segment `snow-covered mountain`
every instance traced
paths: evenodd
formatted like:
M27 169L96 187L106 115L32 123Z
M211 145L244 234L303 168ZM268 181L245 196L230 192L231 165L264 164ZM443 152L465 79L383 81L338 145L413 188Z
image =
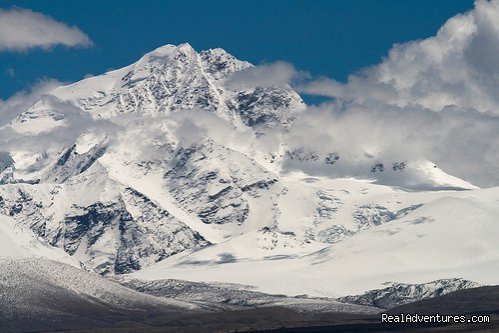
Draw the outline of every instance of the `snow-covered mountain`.
M418 283L445 278L465 278L482 283L496 283L499 248L496 241L499 192L497 188L482 189L446 173L428 160L415 160L394 156L388 159L366 153L358 156L319 143L314 147L293 137L293 129L307 109L299 95L289 85L235 85L241 73L252 72L253 65L237 59L220 49L197 52L187 43L177 46L167 45L145 55L132 65L54 89L0 129L5 142L0 145L0 213L9 217L0 220L8 235L23 227L36 235L41 243L59 256L103 275L131 273L130 279L154 280L173 279L237 283L256 286L264 292L336 297L379 288L387 281Z
M53 141L38 151L24 151L21 144L2 154L2 213L11 216L18 222L27 225L52 245L60 247L100 273L122 273L135 270L187 249L201 247L226 236L226 231L211 233L206 224L239 226L248 218L250 201L256 201L261 192L275 183L276 177L247 156L202 135L186 143L173 132L182 130L169 127L167 116L177 117L174 113L202 110L216 115L214 119L222 119L235 128L248 125L274 126L288 123L293 116L288 110L301 111L305 105L290 87L258 87L242 90L228 90L222 82L232 73L252 66L218 49L197 53L187 44L159 48L128 67L57 89L45 96L3 129L28 140L66 134L78 125L83 125L79 132L54 149ZM151 121L165 127L149 133ZM157 151L146 156L143 148L150 146ZM148 181L158 184L154 189L143 185ZM125 119L121 114L134 114Z
M300 97L289 87L259 87L239 89L229 89L225 83L232 73L250 68L251 64L238 60L221 49L213 49L197 53L188 43L177 46L167 45L159 48L147 54L130 66L59 88L48 94L27 111L10 124L17 131L33 133L40 132L67 124L73 112L85 111L89 113L93 119L109 119L122 114L136 113L142 116L156 116L167 115L173 112L198 109L211 112L223 119L232 122L236 125L279 125L289 123L293 116L292 111L303 110L305 106Z
M273 231L282 237L268 237L268 230L256 231L253 237L248 233L197 251L178 254L154 265L134 273L130 278L153 280L165 277L184 280L229 282L257 286L259 291L318 296L338 297L363 293L369 290L383 288L386 281L416 284L441 279L462 278L486 285L497 284L499 254L497 242L499 205L499 188L466 191L408 192L383 187L355 180L325 180L306 178L299 187L295 179L296 191L288 193L288 206L293 215L284 216L278 231ZM307 196L307 182L312 182L314 186L329 190L339 200L331 203L328 210L335 217L315 222L320 216L313 201ZM332 244L328 244L312 239L313 231L330 236ZM307 226L305 220L315 214Z

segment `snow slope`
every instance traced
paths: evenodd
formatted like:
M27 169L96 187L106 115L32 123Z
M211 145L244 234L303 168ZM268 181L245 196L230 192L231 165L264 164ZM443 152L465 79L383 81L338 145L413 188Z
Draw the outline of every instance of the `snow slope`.
M438 279L459 277L484 284L499 284L499 246L497 242L499 231L499 187L490 189L459 192L432 193L433 199L424 193L400 193L384 195L386 201L396 198L406 203L417 204L426 201L421 207L396 220L365 230L342 241L306 255L288 255L264 257L251 255L252 247L241 245L244 251L238 249L239 239L219 244L187 255L181 254L131 275L131 277L150 280L164 278L186 279L198 281L214 281L231 282L257 286L259 291L283 293L292 295L306 293L311 295L336 297L363 292L381 287L387 281L411 283L420 283ZM223 256L230 257L230 261L216 261Z
M36 237L30 229L18 225L16 226L14 221L10 218L0 214L0 258L44 258L62 262L75 267L79 267L82 265L76 260L60 249L49 245L43 239Z

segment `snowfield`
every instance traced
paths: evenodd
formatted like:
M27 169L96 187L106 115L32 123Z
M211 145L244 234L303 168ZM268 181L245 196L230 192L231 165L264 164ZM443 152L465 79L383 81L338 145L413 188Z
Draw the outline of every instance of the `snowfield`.
M22 226L16 226L14 221L10 218L6 216L0 215L0 258L45 258L61 262L76 267L81 267L80 263L62 250L51 246L42 239L35 236L32 231Z
M498 284L499 269L499 249L496 236L499 232L499 187L481 190L454 192L414 193L394 192L384 195L374 194L378 203L396 206L423 205L403 217L363 231L349 237L342 241L307 254L297 251L292 254L284 245L282 249L275 248L262 255L262 247L257 241L261 236L249 240L247 234L189 254L180 254L133 274L133 278L146 279L172 278L199 281L212 281L231 282L257 286L259 291L293 295L300 294L335 297L356 294L381 287L386 282L421 283L438 279L459 277L483 284ZM352 193L354 186L342 189ZM360 202L370 202L372 198L360 199ZM367 188L376 186L365 184ZM350 181L357 185L359 181Z

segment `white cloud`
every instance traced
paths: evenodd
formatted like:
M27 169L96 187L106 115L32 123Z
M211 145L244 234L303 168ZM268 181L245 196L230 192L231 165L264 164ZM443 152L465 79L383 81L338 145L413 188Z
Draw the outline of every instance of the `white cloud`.
M30 107L46 93L64 84L56 79L44 79L39 81L34 85L33 85L29 91L22 91L18 92L6 100L0 100L0 126L1 126L8 122Z
M111 133L107 140L114 140L114 134L120 133L119 126L103 119L93 119L89 113L83 112L80 109L69 102L63 101L47 93L62 85L62 83L53 79L46 79L40 81L32 87L31 91L22 91L17 93L5 101L0 100L0 149L7 151L13 149L17 149L38 152L54 148L61 148L72 144L83 134L89 132L99 135L103 133ZM53 130L36 134L28 134L20 135L9 126L4 126L38 102L45 103L52 106L54 111L56 109L58 114L62 115L66 125L57 127Z
M379 65L369 68L357 75L350 76L347 85L328 79L322 79L298 88L303 92L340 98L346 101L362 102L373 100L403 107L412 104L417 104L434 111L440 111L446 107L453 106L472 109L482 112L499 113L497 106L499 102L499 56L499 1L478 0L475 4L475 9L465 14L456 16L448 20L439 30L436 36L423 40L396 45L390 51L387 58Z
M56 45L63 45L69 47L87 47L93 44L89 37L75 26L70 27L64 23L56 21L48 16L26 9L14 8L9 10L0 9L0 51L22 51L34 48L40 48L47 49Z
M477 0L473 10L449 19L439 30L435 37L394 46L382 63L351 76L346 84L324 78L297 87L301 92L332 97L335 101L314 109L299 122L295 131L309 141L321 135L320 141L340 150L358 154L374 151L382 156L397 156L410 159L428 159L436 163L447 172L482 186L499 185L499 73L499 0Z
M259 65L261 66L250 67L244 70L235 72L226 82L227 87L237 90L240 89L249 89L264 86L283 86L290 83L295 79L308 76L308 74L296 70L292 64L279 61L274 63Z

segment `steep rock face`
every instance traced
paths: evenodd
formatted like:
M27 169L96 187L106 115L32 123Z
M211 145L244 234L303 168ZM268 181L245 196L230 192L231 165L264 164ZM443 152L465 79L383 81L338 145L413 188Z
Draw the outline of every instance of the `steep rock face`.
M298 94L289 87L248 87L243 90L228 88L224 82L235 72L253 67L247 62L238 60L221 49L213 49L197 53L188 43L177 46L167 45L147 54L137 62L127 67L56 89L11 123L17 129L27 128L33 120L46 123L44 127L56 127L64 122L65 115L54 111L53 103L69 104L71 108L75 108L88 112L94 117L110 119L121 114L136 113L152 116L166 115L171 112L186 110L203 110L212 112L236 125L243 123L250 126L288 124L292 118L292 114L302 110L306 107Z
M286 89L271 87L258 87L254 89L236 92L228 103L229 109L240 114L242 120L246 125L251 126L263 125L270 126L280 125L285 126L290 124L295 119L289 110L298 110L303 107L299 99L298 99Z
M112 97L111 102L118 106L115 112L122 113L139 111L149 113L171 111L182 109L200 108L214 112L219 111L224 102L220 96L222 92L212 82L210 74L204 72L205 65L200 56L188 45L182 45L178 47L163 47L145 56L134 65L132 70L121 79L123 91ZM232 69L236 70L241 69L249 64L232 59L226 59L233 62ZM216 67L214 58L210 68Z
M186 211L196 214L203 222L208 224L243 223L247 218L249 211L248 198L257 197L264 191L277 182L276 176L267 171L243 154L221 146L209 139L202 143L179 149L170 163L171 169L163 175L168 181L168 187L179 203Z
M120 224L121 243L117 254L115 272L120 274L136 270L188 249L200 248L209 244L201 235L173 217L165 210L160 208L145 196L134 190L128 188L122 195L127 211L130 211L131 218L125 223Z
M9 153L1 152L0 153L0 174L5 170L10 167L13 167L14 165L14 161L10 155Z
M415 204L398 210L394 212L380 205L371 203L371 204L362 205L354 212L353 216L359 226L359 229L366 229L374 227L394 220L402 217L406 215L410 212L419 208L423 205L421 204Z
M0 213L13 217L18 223L27 225L40 237L44 238L49 244L61 248L89 267L102 274L124 273L134 271L185 250L204 246L208 244L203 237L143 195L132 189L119 186L113 188L108 185L92 190L110 193L109 197L82 198L86 195L86 184L82 182L74 189L75 184L68 185L64 184L58 185L53 184L39 185L13 184L0 187Z
M72 177L82 173L92 166L95 161L104 154L106 150L106 146L99 146L97 145L93 147L87 152L83 154L78 154L76 151L76 144L65 151L61 157L57 161L48 171L43 181L51 183L62 183Z
M13 177L13 172L15 168L14 164L14 160L12 158L9 153L1 152L0 153L0 184L4 184L9 182L12 181Z
M384 206L376 201L353 203L351 197L349 203L348 196L351 193L343 193L329 189L322 188L314 191L317 201L312 226L307 228L306 234L312 239L326 243L336 243L366 230L380 226L386 223L392 223L423 206L421 203L400 206L395 209ZM368 194L369 190L366 188L361 188L359 192L361 196ZM344 209L350 209L348 215L343 215ZM345 222L349 222L345 226Z

